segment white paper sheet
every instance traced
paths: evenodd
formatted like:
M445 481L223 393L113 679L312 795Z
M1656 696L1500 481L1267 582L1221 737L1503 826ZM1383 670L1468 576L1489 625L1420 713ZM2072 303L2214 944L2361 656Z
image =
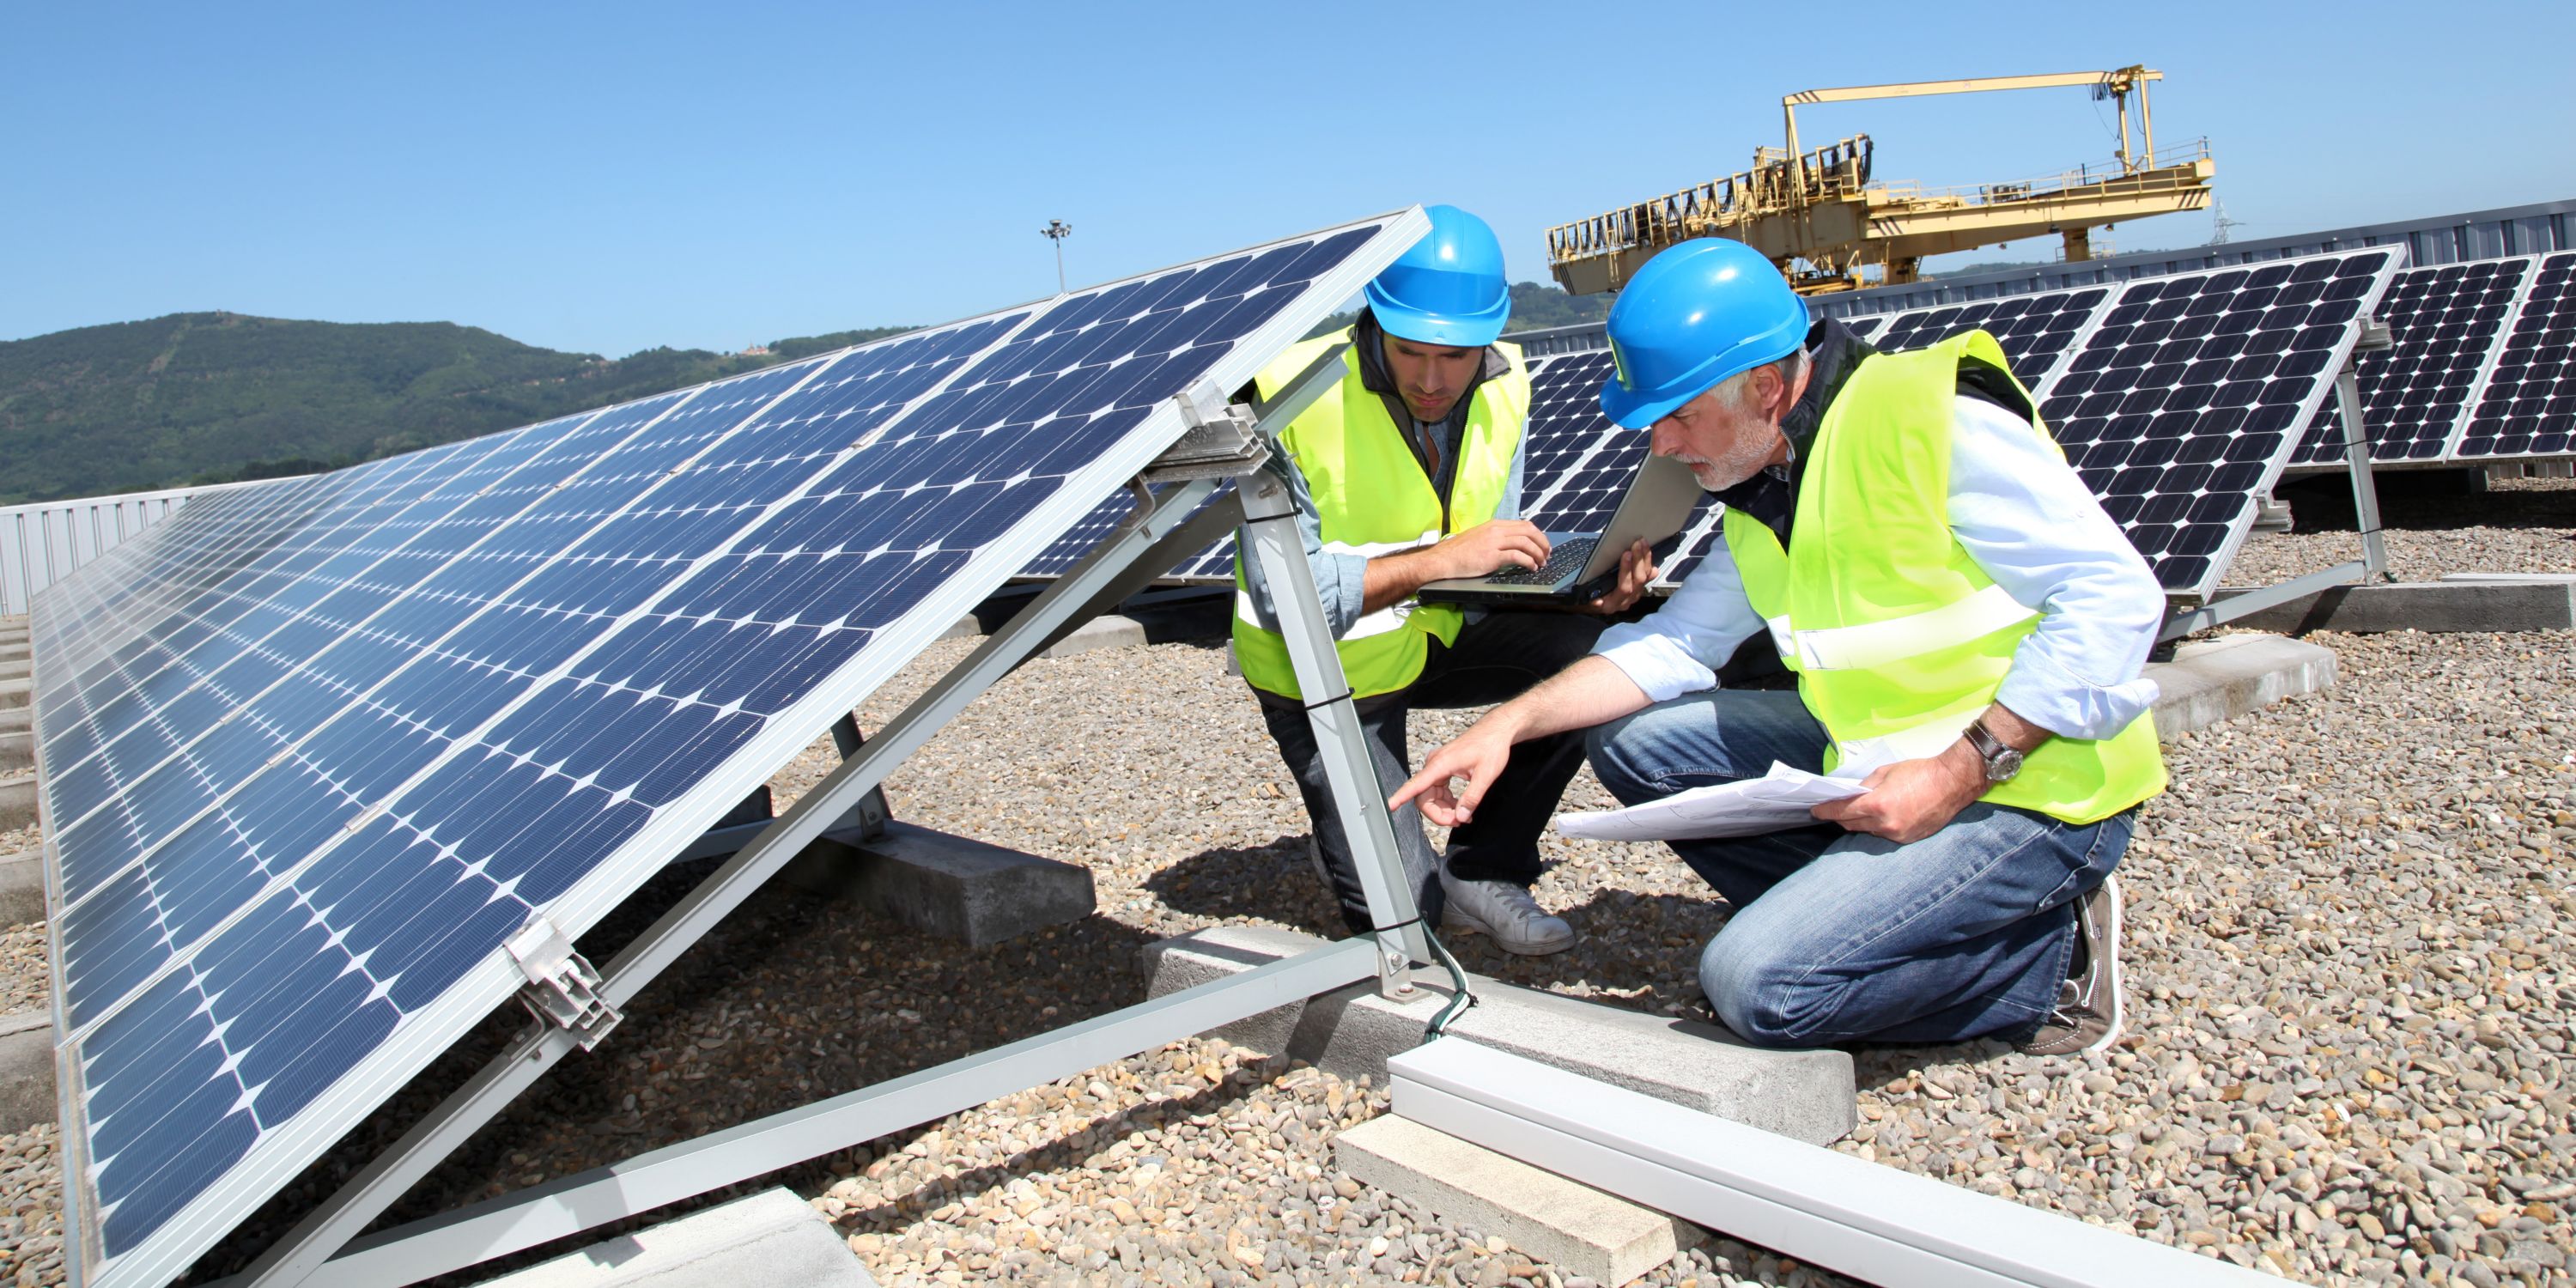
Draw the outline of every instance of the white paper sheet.
M1704 839L1755 835L1815 823L1809 809L1816 804L1858 796L1865 790L1855 778L1827 777L1776 762L1763 777L1693 789L1633 807L1605 813L1559 814L1554 821L1558 832L1569 837L1614 840Z

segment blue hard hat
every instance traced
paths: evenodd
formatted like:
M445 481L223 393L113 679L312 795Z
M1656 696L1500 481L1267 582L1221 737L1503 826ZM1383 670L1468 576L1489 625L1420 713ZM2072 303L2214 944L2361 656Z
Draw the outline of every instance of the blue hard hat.
M1619 294L1605 324L1616 374L1601 387L1600 407L1617 425L1645 428L1728 378L1797 351L1809 328L1808 309L1768 258L1742 242L1714 237L1683 241L1648 260Z
M1507 322L1511 304L1502 249L1494 232L1482 219L1445 203L1425 208L1432 227L1424 237L1364 287L1364 296L1379 325L1389 334L1427 344L1478 348L1493 342Z

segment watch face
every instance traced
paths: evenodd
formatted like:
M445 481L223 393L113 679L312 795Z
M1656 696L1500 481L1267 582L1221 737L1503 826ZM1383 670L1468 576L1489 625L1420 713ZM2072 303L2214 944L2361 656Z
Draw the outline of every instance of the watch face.
M2018 774L2023 766L2024 756L2022 752L2005 747L1987 758L1986 769L1988 781L1999 783L2010 779Z

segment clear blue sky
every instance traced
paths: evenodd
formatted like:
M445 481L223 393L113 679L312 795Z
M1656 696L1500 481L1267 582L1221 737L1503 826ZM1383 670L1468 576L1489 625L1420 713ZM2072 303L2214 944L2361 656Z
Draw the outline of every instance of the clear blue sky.
M2170 3L2148 10L2046 5L1669 5L931 6L471 2L397 5L18 4L0 14L0 339L204 308L339 321L455 320L549 347L617 355L657 344L727 349L787 335L957 317L1053 291L1046 219L1069 221L1068 272L1080 285L1417 202L1451 201L1487 216L1503 235L1517 277L1545 280L1544 228L1737 169L1780 132L1778 96L1817 86L2107 67L2142 61L2169 74L2155 92L2159 143L2209 135L2238 238L2576 196L2576 154L2561 86L2576 6ZM1880 177L1967 184L2035 175L2111 155L2106 107L2061 90L1809 108L1799 118L1806 141L1870 132ZM2122 250L2204 242L2206 214L2125 225L2106 235ZM2038 246L1976 257L2042 257Z

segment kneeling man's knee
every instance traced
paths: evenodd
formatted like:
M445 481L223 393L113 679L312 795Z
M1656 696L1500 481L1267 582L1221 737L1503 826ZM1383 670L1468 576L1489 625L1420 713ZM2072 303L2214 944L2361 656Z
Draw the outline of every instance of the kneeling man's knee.
M1826 1040L1844 984L1811 969L1812 964L1781 950L1787 945L1770 944L1752 933L1738 934L1732 925L1715 936L1703 952L1699 971L1702 987L1716 1016L1736 1035L1755 1046L1787 1048L1808 1047Z
M1585 754L1596 776L1613 796L1625 804L1635 805L1663 794L1647 781L1634 755L1638 739L1624 736L1634 723L1634 716L1591 727L1585 734Z

